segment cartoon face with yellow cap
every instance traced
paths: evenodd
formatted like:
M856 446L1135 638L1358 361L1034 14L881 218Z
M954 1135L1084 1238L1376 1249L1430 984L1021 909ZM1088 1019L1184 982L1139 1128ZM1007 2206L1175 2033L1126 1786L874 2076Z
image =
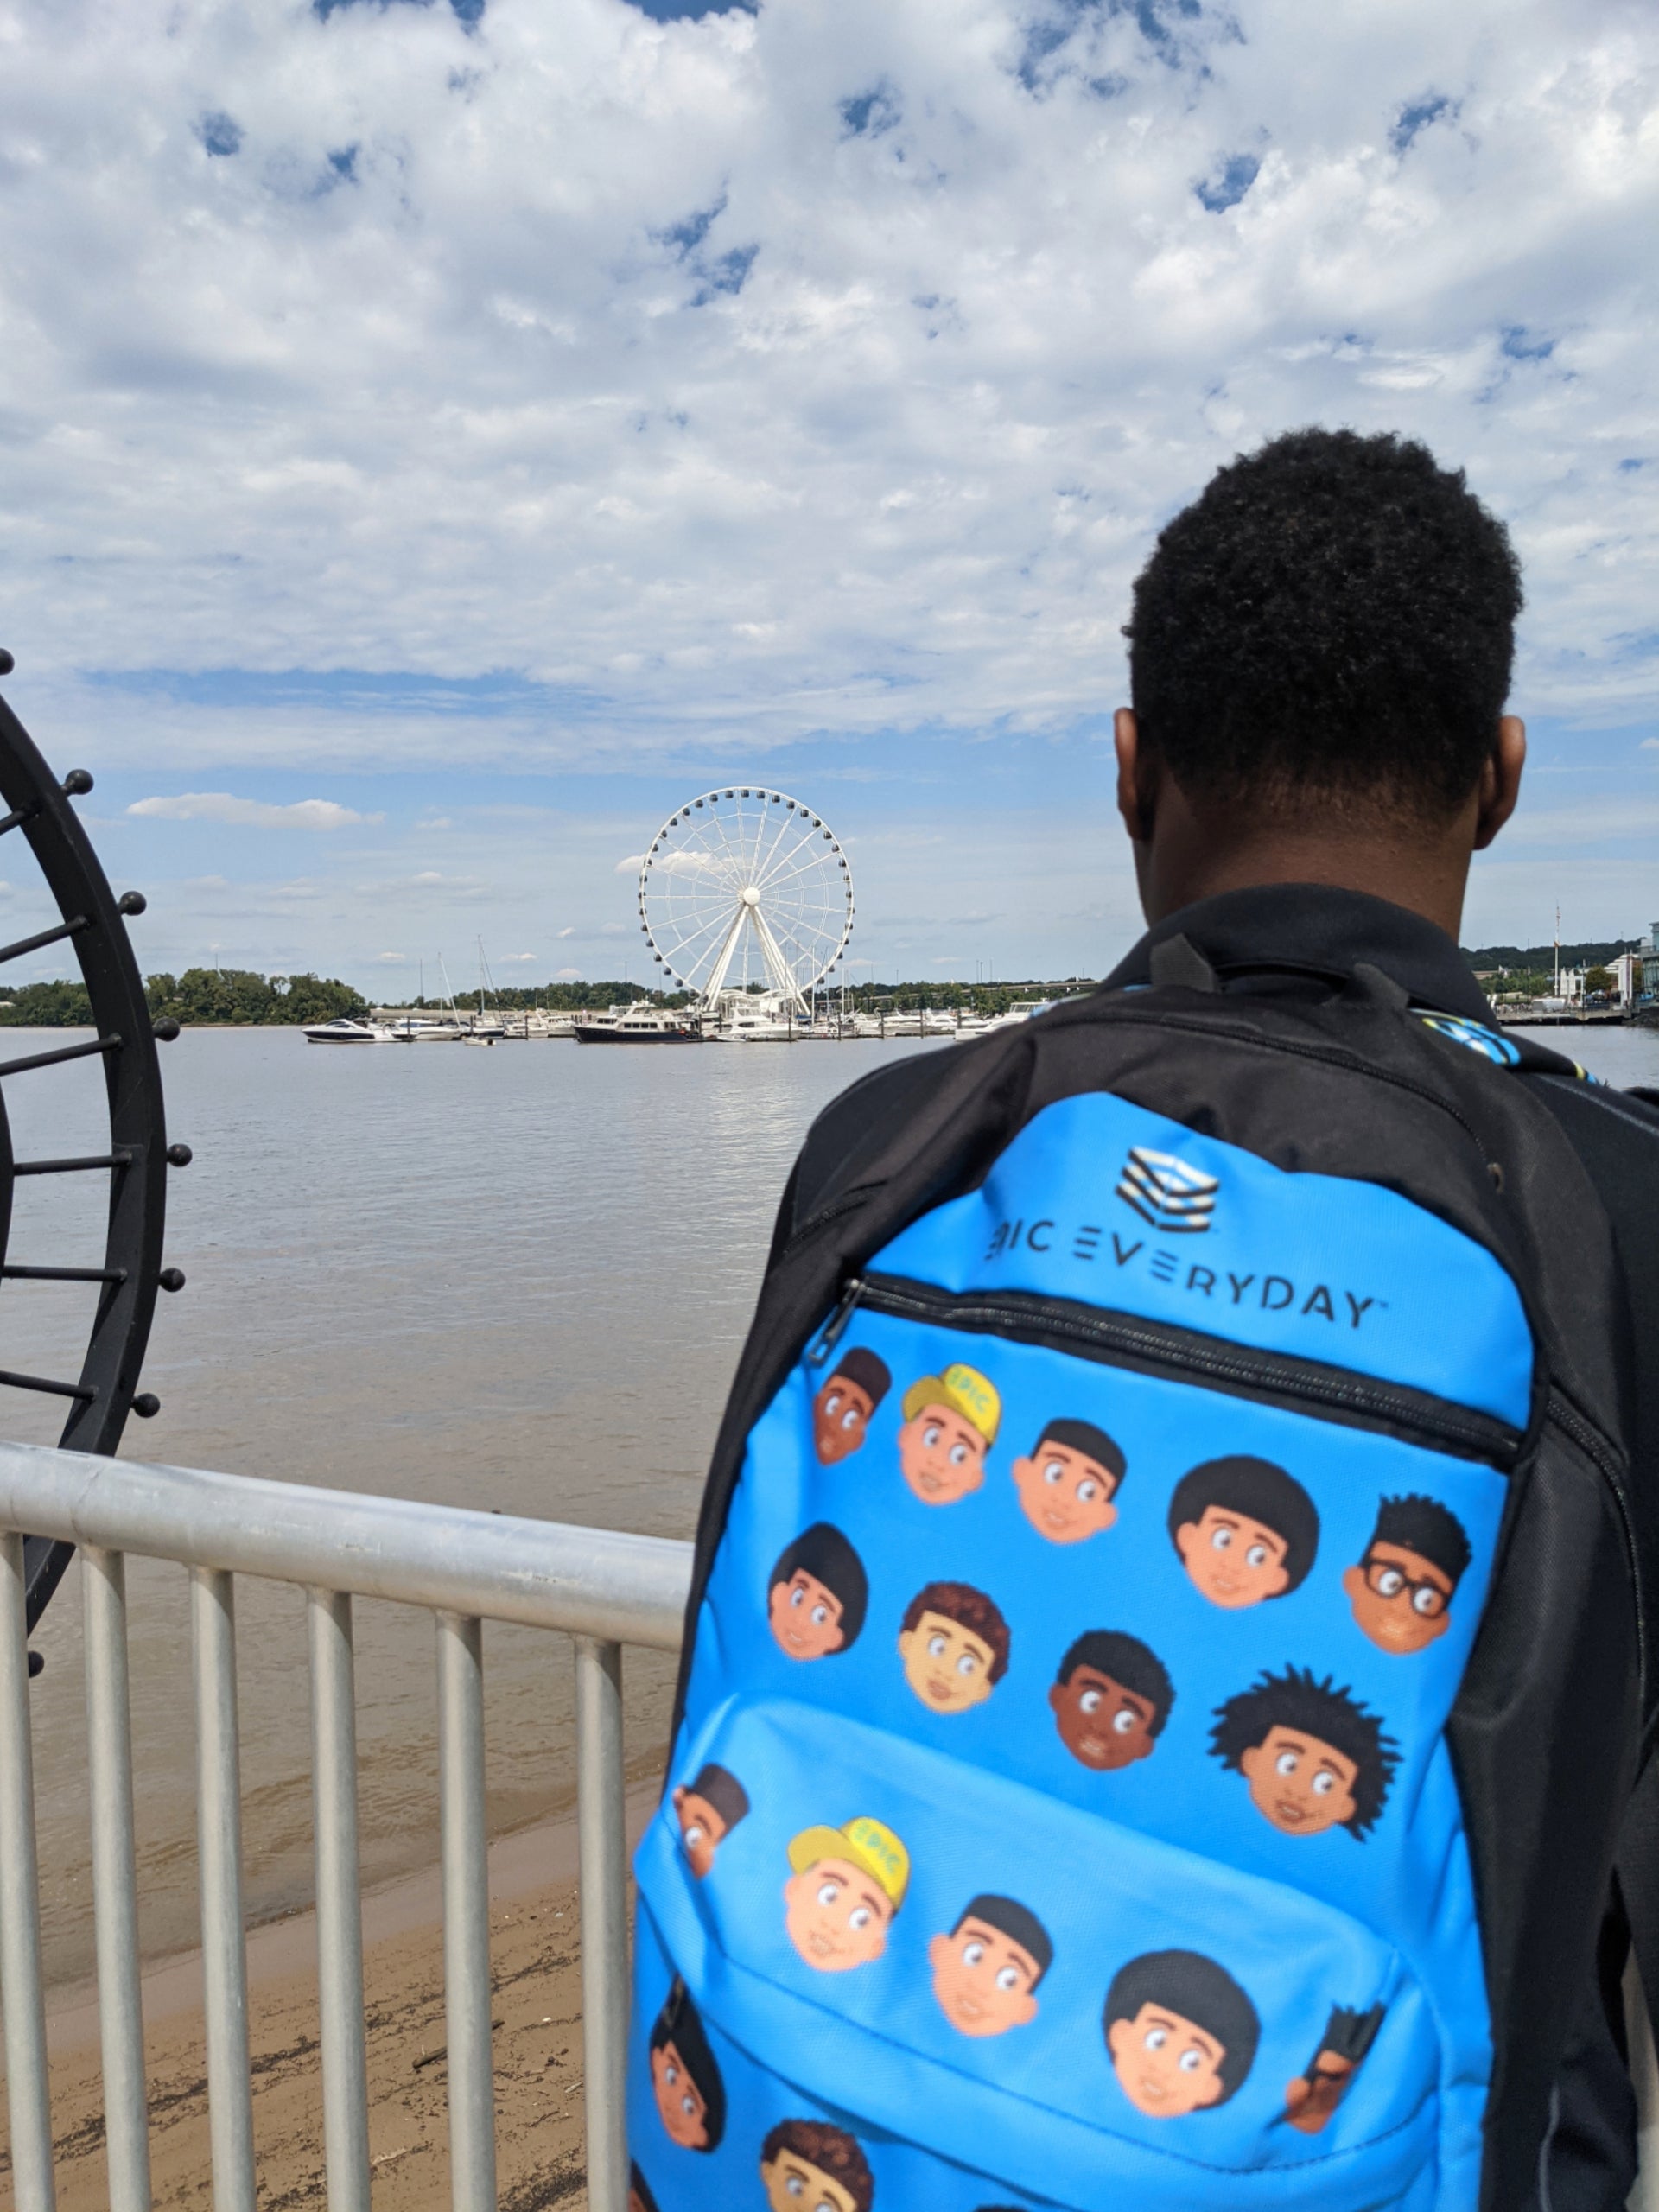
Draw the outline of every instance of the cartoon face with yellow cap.
M786 1933L804 1962L821 1972L842 1972L877 1960L884 1951L888 1927L904 1898L911 1866L906 1847L891 1829L872 1817L859 1816L839 1829L820 1825L799 1832L787 1847L791 1874L784 1889Z
M904 1421L898 1435L901 1470L907 1484L923 1503L939 1506L958 1502L983 1484L985 1456L996 1436L1001 1412L999 1392L985 1376L963 1363L953 1363L939 1375L923 1377L908 1388L902 1403Z

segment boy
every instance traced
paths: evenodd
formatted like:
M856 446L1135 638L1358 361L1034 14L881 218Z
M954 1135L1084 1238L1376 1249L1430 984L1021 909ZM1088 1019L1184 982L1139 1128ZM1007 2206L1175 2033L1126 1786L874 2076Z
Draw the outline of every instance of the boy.
M1377 1718L1344 1689L1293 1666L1279 1676L1265 1671L1253 1686L1220 1706L1211 1733L1211 1751L1227 1770L1243 1774L1256 1809L1285 1834L1306 1838L1342 1825L1357 1840L1363 1840L1383 1808L1399 1753Z
M859 1556L842 1533L829 1523L815 1523L785 1550L775 1565L769 1581L768 1622L777 1643L790 1659L804 1662L836 1655L850 1648L861 1629L868 1604L868 1580Z
M658 2112L670 2139L680 2148L707 2153L717 2148L724 2131L725 2105L723 2082L696 2008L683 1981L677 1976L651 2033L649 2046L651 2079Z
M760 2174L770 2212L871 2212L874 2193L874 2180L861 2149L851 2135L829 2124L791 2119L776 2125L765 2138L760 2156Z
M1118 2082L1135 2108L1154 2120L1178 2118L1224 2103L1236 2093L1251 2070L1260 2035L1258 2014L1243 1989L1214 1961L1188 1950L1173 1949L1139 1956L1120 1969L1110 1986L1104 2010L1104 2035Z
M950 2025L963 2035L977 2038L1001 2035L1034 2018L1038 2010L1036 1990L1052 1961L1053 1944L1041 1922L1024 1906L1007 1897L985 1892L970 1900L949 1933L934 1936L929 1945L934 1995Z
M986 1594L962 1583L939 1582L928 1585L910 1602L903 1618L898 1643L909 1687L928 1710L943 1714L962 1714L985 1700L1007 1671L1011 1645L1010 1631L998 1607Z
M1374 2043L1386 2009L1378 2003L1363 2012L1333 2006L1314 2055L1304 2074L1287 2084L1284 2119L1300 2132L1310 2134L1322 2132Z
M1203 1462L1181 1478L1173 1495L1166 1521L1173 1541L1193 1585L1210 1602L1224 1609L1239 1611L1297 1589L1313 1564L1319 1541L1319 1517L1309 1495L1288 1473L1271 1462L1243 1454Z
M784 1889L786 1933L804 1963L822 1973L844 1972L875 1961L884 1952L888 1928L903 1901L909 1878L910 1858L901 1840L881 1822L860 1815L838 1830L821 1824L797 1834L787 1848L791 1874Z
M1145 1643L1128 1634L1104 1630L1084 1632L1067 1649L1048 1696L1063 1745L1081 1764L1096 1771L1116 1771L1151 1755L1173 1707L1174 1690L1166 1668Z
M723 1766L705 1764L690 1784L679 1786L673 1791L671 1801L680 1824L683 1849L696 1878L704 1878L713 1866L716 1850L726 1835L747 1815L751 1805L742 1785Z
M814 1450L820 1464L832 1465L860 1450L865 1440L868 1422L891 1386L891 1372L879 1356L865 1348L855 1347L842 1352L836 1370L813 1399Z
M1111 1527L1118 1516L1115 1500L1127 1468L1124 1455L1113 1439L1099 1427L1081 1420L1059 1419L1048 1421L1030 1455L1015 1459L1011 1471L1026 1516L1039 1535L1058 1545L1080 1542Z
M963 1363L952 1363L938 1376L923 1376L908 1389L902 1402L904 1420L898 1436L901 1471L912 1492L926 1505L944 1505L957 1503L982 1485L986 1455L997 1435L1001 1404L997 1390L982 1373Z
M1379 1649L1395 1656L1422 1651L1449 1627L1451 1601L1472 1555L1466 1534L1453 1514L1436 1500L1419 1493L1381 1499L1375 1529L1361 1561L1345 1570L1341 1580L1358 1627Z

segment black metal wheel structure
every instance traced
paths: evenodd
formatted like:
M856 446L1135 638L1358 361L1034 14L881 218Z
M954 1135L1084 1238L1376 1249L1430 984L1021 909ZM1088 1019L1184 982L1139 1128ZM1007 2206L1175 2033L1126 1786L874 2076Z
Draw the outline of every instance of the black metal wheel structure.
M0 966L62 941L73 950L90 1000L93 1039L0 1061L0 1281L84 1282L94 1287L94 1309L78 1376L69 1380L0 1368L0 1388L49 1394L69 1408L59 1440L61 1448L107 1455L117 1450L129 1412L148 1418L160 1402L137 1387L158 1289L182 1289L183 1274L162 1265L168 1170L189 1163L189 1147L168 1144L156 1043L177 1036L176 1021L152 1021L124 921L145 910L142 893L114 894L69 801L91 791L93 779L79 769L57 780L3 697L0 697L0 833L22 835L62 918L58 925L0 947ZM101 1060L107 1097L108 1150L83 1156L18 1160L14 1155L4 1087L41 1069L79 1059ZM15 1262L10 1249L14 1192L19 1178L81 1174L107 1176L109 1194L105 1256L100 1268ZM31 1536L24 1541L29 1623L32 1629L67 1568L73 1547ZM11 673L13 657L0 651L0 677Z

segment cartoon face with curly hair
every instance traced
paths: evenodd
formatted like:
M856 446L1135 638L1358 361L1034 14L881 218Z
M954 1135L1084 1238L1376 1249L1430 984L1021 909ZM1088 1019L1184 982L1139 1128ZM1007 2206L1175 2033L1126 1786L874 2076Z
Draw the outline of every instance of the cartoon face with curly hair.
M874 2180L861 2147L849 2133L826 2123L789 2119L772 2127L763 2142L760 2171L770 2212L873 2212Z

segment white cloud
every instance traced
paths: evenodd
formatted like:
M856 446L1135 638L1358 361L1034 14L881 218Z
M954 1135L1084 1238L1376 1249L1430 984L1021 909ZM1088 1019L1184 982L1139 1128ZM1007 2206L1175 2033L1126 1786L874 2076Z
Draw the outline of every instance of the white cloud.
M182 822L206 822L228 826L328 830L385 820L382 814L363 814L331 801L313 798L284 804L240 798L225 792L204 792L149 798L134 802L126 810L128 816Z
M391 965L399 965L407 964L407 957L402 953L392 951L384 951L376 956L377 962L381 964Z
M637 875L644 862L645 856L642 853L623 857L615 864L614 874L620 875Z
M101 669L517 671L539 689L493 707L444 692L392 712L369 693L229 702L211 687L139 696L121 715L128 760L582 760L641 747L765 747L808 732L1060 726L1117 696L1126 588L1157 526L1233 449L1313 417L1424 435L1513 521L1530 574L1522 687L1533 706L1633 715L1659 702L1650 613L1659 561L1646 270L1659 197L1659 18L1616 0L1405 0L1321 16L1203 0L818 0L660 25L620 0L490 0L471 35L446 6L232 9L205 0L133 0L119 13L11 0L1 100L8 592L32 681L104 728L109 696L76 688L92 639Z
M523 952L516 954L499 956L499 964L512 964L533 963L541 957L532 952Z
M1638 749L1644 750L1659 751L1659 737L1646 739L1641 741Z
M556 932L556 936L558 940L563 940L569 939L578 933L574 926L567 926Z

